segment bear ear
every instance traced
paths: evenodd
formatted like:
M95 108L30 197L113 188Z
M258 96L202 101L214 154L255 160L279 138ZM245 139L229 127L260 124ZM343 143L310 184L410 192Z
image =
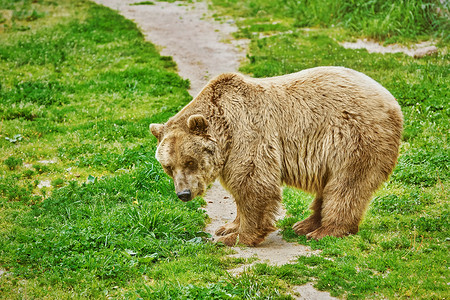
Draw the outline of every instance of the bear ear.
M197 134L206 134L208 125L208 121L206 120L204 116L200 115L192 115L188 118L187 123L189 130Z
M150 124L150 130L153 135L158 139L158 143L161 139L161 137L163 126L165 125L161 124L157 124L153 123L154 124Z

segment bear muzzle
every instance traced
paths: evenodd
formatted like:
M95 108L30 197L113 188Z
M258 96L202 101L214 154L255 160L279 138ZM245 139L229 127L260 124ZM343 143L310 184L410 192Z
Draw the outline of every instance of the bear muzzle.
M191 190L184 190L181 192L177 193L178 198L184 202L187 202L191 200L192 199L192 195Z

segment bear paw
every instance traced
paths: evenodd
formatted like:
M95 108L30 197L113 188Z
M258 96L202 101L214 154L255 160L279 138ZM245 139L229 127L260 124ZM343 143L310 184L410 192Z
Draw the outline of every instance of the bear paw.
M239 228L239 224L233 223L229 223L225 225L216 230L215 234L218 236L223 236L228 235L228 234L237 232Z
M261 238L254 238L248 235L235 232L237 233L231 233L222 237L218 239L218 242L221 242L228 246L232 247L237 245L239 244L243 244L249 246L255 246L260 243L265 239Z
M232 247L237 245L239 240L238 239L238 233L231 233L226 235L225 235L218 239L218 242L221 242L228 246Z
M306 235L320 227L320 221L317 221L317 220L310 217L302 221L295 223L292 227L296 234L299 235Z

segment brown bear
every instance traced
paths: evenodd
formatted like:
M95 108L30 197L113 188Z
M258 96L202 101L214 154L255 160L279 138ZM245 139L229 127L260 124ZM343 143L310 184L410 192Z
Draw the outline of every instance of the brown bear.
M187 201L204 193L208 185L218 178L225 189L233 195L237 206L237 218L216 231L222 237L218 240L228 245L239 243L255 246L274 230L274 216L282 199L281 186L286 184L316 195L311 207L313 214L306 219L293 225L294 232L309 238L319 239L329 235L339 237L357 233L360 221L370 201L372 193L388 178L396 163L399 151L403 119L401 110L395 98L381 85L362 73L342 67L318 67L283 76L260 79L249 78L239 74L223 74L210 81L190 103L164 124L151 124L149 128L158 141L156 156L167 174L173 178L176 192L180 200Z

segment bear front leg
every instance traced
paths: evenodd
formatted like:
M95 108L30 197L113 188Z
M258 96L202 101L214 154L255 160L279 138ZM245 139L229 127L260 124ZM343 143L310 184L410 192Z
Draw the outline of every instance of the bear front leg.
M280 189L277 185L272 192L268 191L263 196L259 193L247 193L246 197L235 196L240 221L237 231L225 235L217 240L229 246L234 246L238 244L244 244L250 246L255 246L262 242L268 234L277 229L274 225L275 217L281 197L281 193Z

